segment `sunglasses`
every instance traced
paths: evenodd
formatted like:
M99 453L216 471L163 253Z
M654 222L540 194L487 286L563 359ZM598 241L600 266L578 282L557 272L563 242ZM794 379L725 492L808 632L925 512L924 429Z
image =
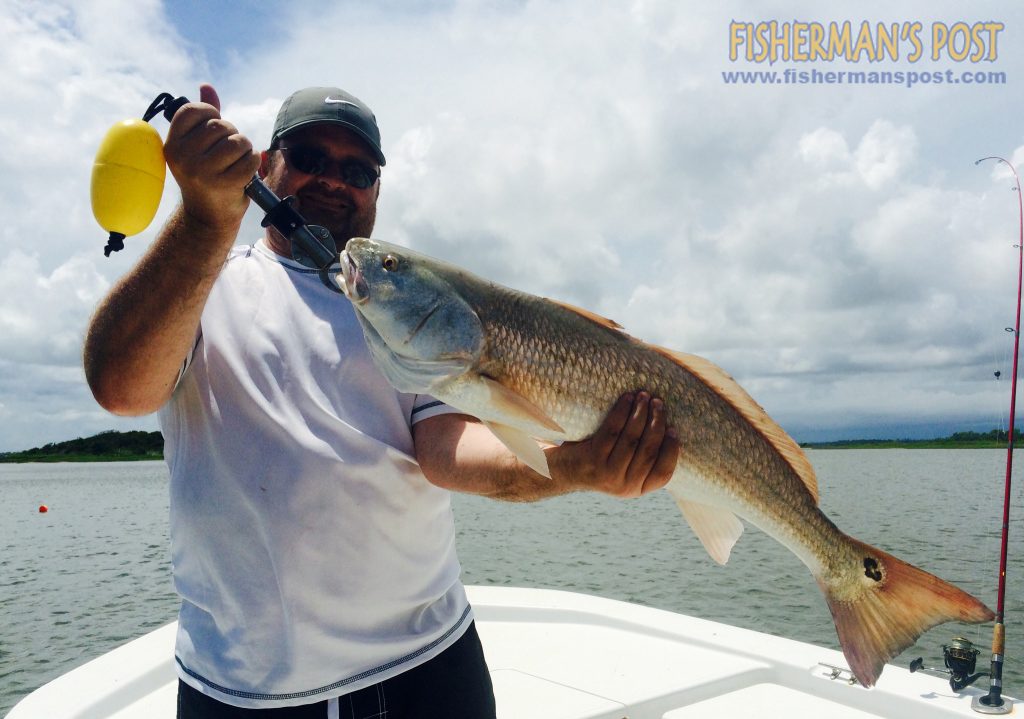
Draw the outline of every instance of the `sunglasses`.
M309 146L295 145L295 146L275 148L284 154L290 166L305 174L316 176L326 175L338 178L345 184L360 189L366 189L372 186L380 176L378 171L357 160L349 159L337 161L321 149Z

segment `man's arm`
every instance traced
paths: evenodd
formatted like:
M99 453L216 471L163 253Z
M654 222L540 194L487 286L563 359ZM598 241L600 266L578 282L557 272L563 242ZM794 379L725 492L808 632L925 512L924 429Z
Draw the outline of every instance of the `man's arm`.
M621 396L592 438L545 449L552 479L545 478L524 465L483 425L467 415L453 414L440 415L419 422L413 429L417 458L426 477L431 483L450 490L477 494L510 501L532 501L580 490L592 490L624 498L641 496L662 487L671 479L678 457L679 445L676 433L665 425L665 412L661 401L641 392Z
M205 301L235 239L248 204L243 189L259 166L259 157L248 140L220 116L218 95L210 85L200 88L200 102L184 105L172 119L165 145L165 157L181 190L182 202L138 264L118 282L102 302L90 322L84 348L84 364L87 381L99 404L115 414L138 415L154 412L169 399L180 368L193 343Z

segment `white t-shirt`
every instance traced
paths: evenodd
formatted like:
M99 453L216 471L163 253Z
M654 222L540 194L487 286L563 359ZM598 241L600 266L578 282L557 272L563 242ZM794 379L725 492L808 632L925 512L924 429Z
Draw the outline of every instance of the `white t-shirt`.
M233 249L204 309L198 341L170 402L159 412L170 479L171 547L175 586L182 598L176 655L179 677L195 688L234 706L265 708L310 703L356 690L401 673L437 655L460 637L473 617L459 578L449 493L427 482L414 459L412 423L452 409L429 397L397 393L373 365L350 302L322 285L316 273L273 253L261 242Z

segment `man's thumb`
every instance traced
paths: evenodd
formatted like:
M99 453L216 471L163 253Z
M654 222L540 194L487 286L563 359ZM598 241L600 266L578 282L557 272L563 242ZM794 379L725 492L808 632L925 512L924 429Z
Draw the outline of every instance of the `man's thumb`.
M200 101L214 106L219 112L221 108L218 94L217 93L213 86L207 83L200 84Z

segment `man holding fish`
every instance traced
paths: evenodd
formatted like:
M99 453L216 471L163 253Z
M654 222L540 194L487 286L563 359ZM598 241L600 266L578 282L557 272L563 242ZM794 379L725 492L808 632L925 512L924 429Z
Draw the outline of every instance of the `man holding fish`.
M484 719L495 714L490 680L459 573L448 489L516 501L530 501L581 489L633 498L666 486L677 466L679 441L662 402L637 385L620 394L590 437L575 441L554 441L540 449L497 421L484 425L424 392L398 392L377 367L352 304L323 286L315 274L293 260L289 242L272 227L252 246L234 247L248 201L241 190L256 171L278 196L293 195L305 220L328 228L338 243L372 234L384 158L375 117L360 100L336 88L306 88L287 99L278 115L269 149L260 153L221 115L218 94L206 84L198 101L178 110L168 132L164 152L183 199L148 251L106 297L92 320L85 346L85 373L98 403L117 415L140 415L158 411L171 475L171 538L175 585L182 598L176 654L179 677L178 717L240 717L271 708L280 717L436 717Z

